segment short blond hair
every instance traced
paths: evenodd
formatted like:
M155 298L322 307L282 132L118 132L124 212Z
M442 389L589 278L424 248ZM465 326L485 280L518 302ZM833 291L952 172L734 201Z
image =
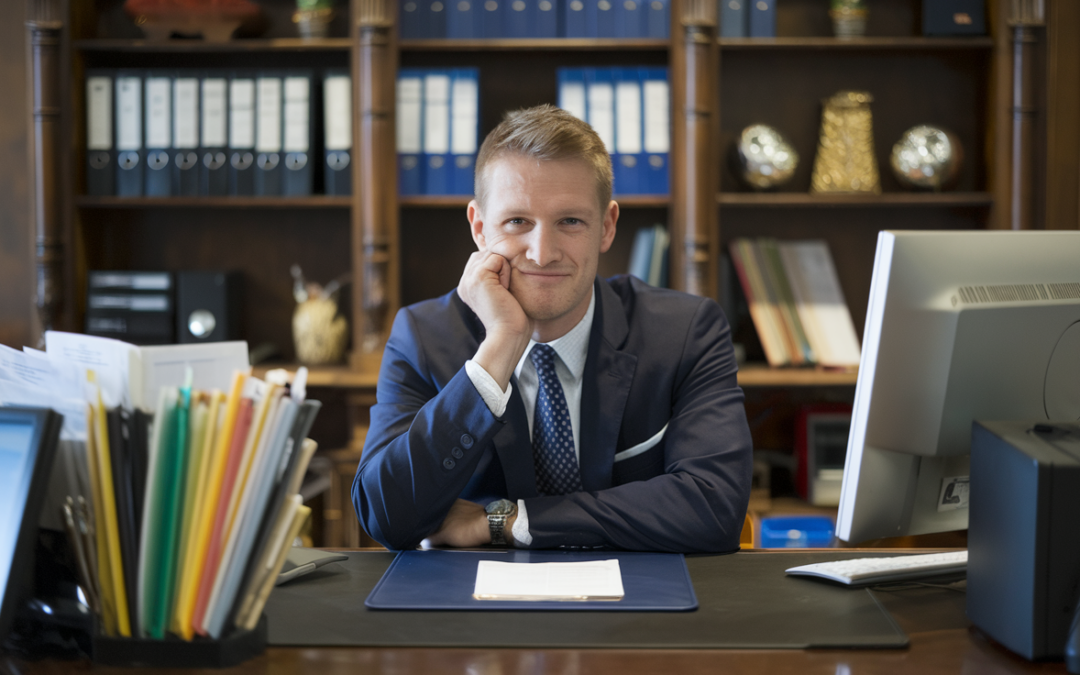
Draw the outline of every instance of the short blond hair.
M501 157L512 154L541 161L582 160L592 169L597 181L597 193L601 210L605 210L612 196L613 175L610 155L596 132L585 122L565 111L549 104L508 112L501 123L487 135L479 151L475 167L474 188L477 202L482 208L487 196L487 167Z

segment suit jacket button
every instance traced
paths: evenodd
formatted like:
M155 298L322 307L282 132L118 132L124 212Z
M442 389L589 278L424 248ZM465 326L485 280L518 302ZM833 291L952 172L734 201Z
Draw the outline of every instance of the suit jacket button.
M446 458L443 463L444 468L448 470L452 469L456 466L456 462L452 459Z
M460 443L462 447L468 449L472 447L474 443L474 439L468 434L463 434L460 439Z
M461 459L464 453L460 448L454 447L451 452L452 456L457 459Z

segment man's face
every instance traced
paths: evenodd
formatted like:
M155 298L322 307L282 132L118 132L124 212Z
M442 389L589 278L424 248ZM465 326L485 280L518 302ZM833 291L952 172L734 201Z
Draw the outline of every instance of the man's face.
M482 210L474 200L467 209L477 247L502 255L511 263L510 290L545 341L560 337L576 325L587 311L600 253L608 250L615 236L619 208L613 200L604 209L598 204L596 179L592 170L583 160L539 161L515 155L506 155L495 160L487 168L487 198Z

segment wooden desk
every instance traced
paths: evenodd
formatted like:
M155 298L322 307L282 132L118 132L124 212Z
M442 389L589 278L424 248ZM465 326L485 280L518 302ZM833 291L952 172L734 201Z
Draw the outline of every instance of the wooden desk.
M444 674L497 675L553 673L563 675L674 673L686 675L722 673L819 674L913 673L929 675L940 673L963 673L971 675L1066 672L1063 663L1030 663L1013 654L967 623L961 604L937 589L921 589L876 595L910 639L909 649L855 650L741 650L509 649L443 648L269 648L266 653L235 668L218 671L157 670L152 672L173 674L219 672L225 675L327 675L367 673L440 675ZM8 662L11 675L55 675L88 672L119 675L140 672L121 668L92 668L89 663L46 660L34 663Z

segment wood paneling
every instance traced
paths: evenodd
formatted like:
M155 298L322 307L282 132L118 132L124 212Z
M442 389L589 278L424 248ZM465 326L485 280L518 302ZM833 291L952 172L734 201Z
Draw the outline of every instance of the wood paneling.
M1046 229L1080 229L1080 39L1080 4L1074 0L1052 0L1048 3L1047 40L1048 60L1047 123L1046 211Z
M0 23L0 89L5 92L4 105L0 106L0 155L5 159L0 165L0 343L17 348L29 343L32 337L33 256L29 199L29 175L27 169L29 154L27 139L29 113L27 98L25 2L10 2L5 11L5 20Z

